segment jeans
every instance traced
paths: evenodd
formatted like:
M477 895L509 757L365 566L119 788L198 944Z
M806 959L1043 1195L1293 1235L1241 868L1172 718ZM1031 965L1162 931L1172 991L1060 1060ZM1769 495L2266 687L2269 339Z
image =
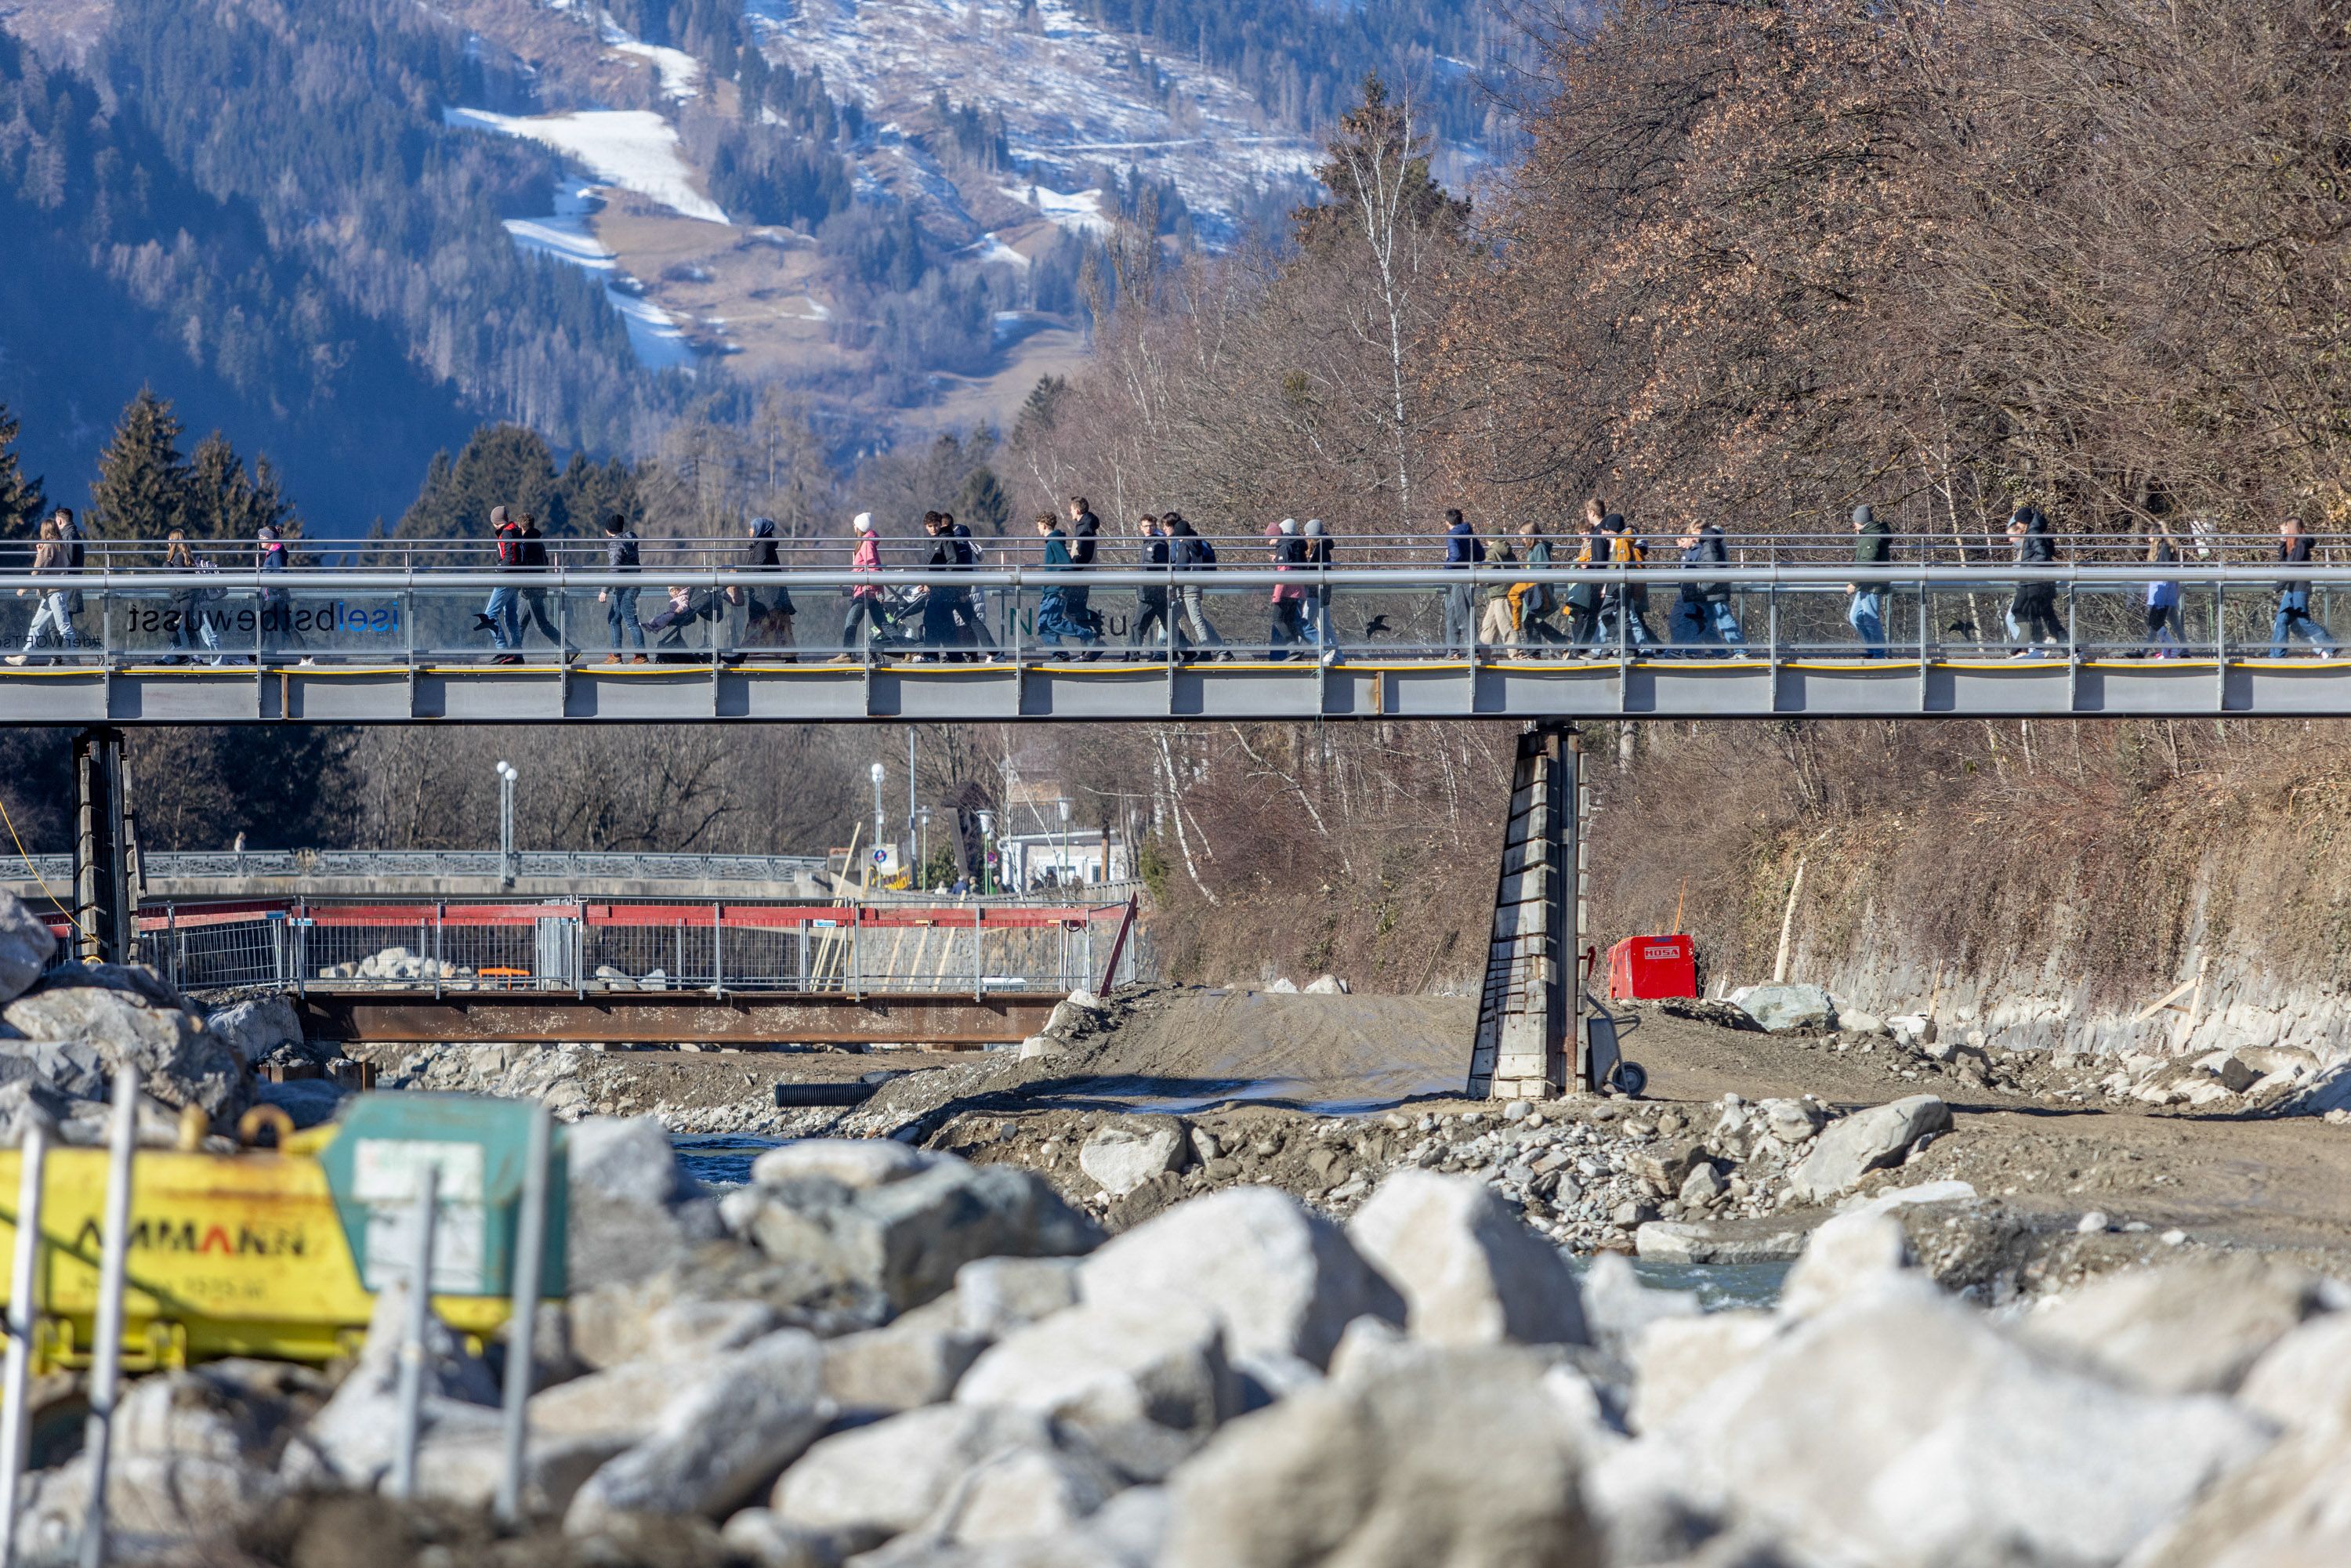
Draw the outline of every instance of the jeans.
M490 622L488 628L494 645L502 650L512 650L520 643L520 632L518 619L518 592L515 588L501 586L493 591L481 615Z
M519 590L521 621L535 626L549 643L559 647L564 645L564 638L549 613L548 604L550 591L542 587Z
M1444 590L1444 641L1448 648L1468 651L1474 647L1473 601L1472 588L1464 586Z
M925 645L934 648L946 648L958 644L961 640L956 628L956 612L957 595L952 591L934 587L927 591L924 601L921 636Z
M1865 657L1876 658L1883 657L1886 641L1883 622L1884 592L1876 590L1863 590L1853 594L1847 620L1867 650Z
M1301 622L1300 600L1277 600L1272 606L1269 637L1270 659L1282 660L1291 657L1284 649L1305 640L1305 630Z
M2325 628L2308 614L2308 590L2289 590L2281 592L2273 624L2271 657L2285 657L2290 637L2300 636L2321 650L2332 650L2336 644Z
M1185 617L1191 628L1194 640L1202 649L1223 646L1223 640L1205 615L1203 604L1203 590L1187 586L1177 591Z
M72 646L72 633L68 593L61 591L41 592L24 645L26 652L38 645L45 625L53 631L64 646Z
M644 632L638 616L640 588L628 587L608 590L607 610L611 648L617 651L624 647L624 636L641 652L645 646Z
M2177 624L2179 614L2178 606L2170 604L2153 604L2147 607L2146 613L2147 631L2149 642L2148 656L2166 657L2163 649L2167 647L2184 647L2184 642Z
M853 649L862 645L855 638L862 620L867 641L878 635L886 638L888 624L881 601L877 595L868 593L852 598L840 639L843 650Z

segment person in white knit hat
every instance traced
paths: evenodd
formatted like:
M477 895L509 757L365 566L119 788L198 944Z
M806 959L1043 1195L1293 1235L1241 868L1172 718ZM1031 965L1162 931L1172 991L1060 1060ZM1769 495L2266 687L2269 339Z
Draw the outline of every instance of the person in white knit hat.
M844 651L835 662L852 660L857 644L853 640L862 618L868 636L887 634L888 618L879 585L868 585L851 588L849 611L840 639ZM853 517L852 525L858 541L851 570L859 573L878 573L881 570L881 557L871 513L862 512Z

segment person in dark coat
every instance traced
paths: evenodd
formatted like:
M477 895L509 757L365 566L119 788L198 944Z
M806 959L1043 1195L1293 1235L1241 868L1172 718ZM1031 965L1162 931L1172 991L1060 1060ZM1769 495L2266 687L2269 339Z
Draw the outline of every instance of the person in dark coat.
M1475 657L1475 600L1471 584L1444 590L1444 636L1447 648ZM1486 548L1459 508L1448 508L1445 514L1447 524L1445 569L1467 571L1486 560Z
M2324 652L2337 645L2325 627L2310 614L2311 582L2306 579L2283 579L2279 583L2271 651L2272 658L2284 658L2290 638L2301 637ZM2281 521L2275 559L2283 565L2306 565L2311 559L2312 544L2299 518L2290 517Z
M2021 579L2006 615L2011 635L2024 645L2011 652L2011 657L2025 657L2036 637L2043 646L2061 647L2066 643L2065 628L2055 613L2056 583L2046 577ZM2048 519L2036 507L2025 506L2012 513L2006 531L2014 547L2016 565L2028 567L2053 567L2057 559L2056 543Z
M1846 585L1851 596L1847 619L1866 649L1865 657L1884 658L1886 640L1884 620L1887 586L1882 582L1858 582ZM1870 505L1861 505L1853 509L1852 525L1855 538L1855 560L1857 565L1886 566L1891 560L1891 527L1877 517Z
M784 662L790 662L796 607L787 589L779 585L770 588L749 584L729 584L724 591L726 603L746 609L739 647L764 651L779 650ZM747 542L739 560L740 569L748 571L772 571L780 567L776 524L770 517L754 517L747 526Z

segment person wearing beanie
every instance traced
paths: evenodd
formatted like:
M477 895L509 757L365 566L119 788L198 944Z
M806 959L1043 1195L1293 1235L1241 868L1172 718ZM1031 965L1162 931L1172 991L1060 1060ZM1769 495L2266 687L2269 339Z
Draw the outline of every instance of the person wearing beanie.
M523 663L517 649L520 643L519 597L517 587L503 584L493 591L483 611L477 615L476 625L486 630L497 653L490 662L503 665ZM513 521L507 506L494 506L489 515L496 565L500 571L521 571L524 561L524 547L519 526Z
M860 585L848 590L850 602L841 636L841 652L833 662L853 662L859 643L856 640L862 622L866 641L888 634L887 612L879 585ZM881 570L881 558L871 513L862 511L852 517L852 528L858 540L851 569L855 573L878 573Z
M2020 580L2005 616L2011 638L2022 645L2011 651L2011 658L2028 656L2036 639L2043 647L2062 647L2066 642L2065 629L2055 612L2056 584L2043 576ZM2058 557L2048 518L2029 504L2012 513L2006 530L2014 547L2016 564L2024 567L2053 567Z
M1886 638L1884 613L1887 585L1879 581L1847 584L1850 598L1847 619L1865 646L1865 658L1885 658ZM1856 539L1855 559L1856 565L1883 566L1891 561L1891 532L1889 525L1877 518L1871 505L1855 506L1850 520Z
M1466 585L1444 590L1443 622L1447 648L1475 658L1474 594L1471 587ZM1448 508L1444 515L1447 525L1445 569L1468 570L1486 559L1486 548L1459 508Z
M1323 663L1333 662L1337 656L1335 630L1330 622L1331 588L1320 577L1320 570L1333 564L1333 542L1322 518L1309 518L1303 526L1303 565L1318 573L1318 581L1308 589L1301 611L1311 641L1319 647Z

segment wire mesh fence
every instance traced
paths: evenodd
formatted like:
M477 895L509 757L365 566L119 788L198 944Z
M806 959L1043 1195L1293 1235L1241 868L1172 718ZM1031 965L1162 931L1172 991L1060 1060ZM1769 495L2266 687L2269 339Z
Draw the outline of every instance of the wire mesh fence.
M366 989L896 993L977 995L1010 990L1064 990L1102 984L1115 954L1119 981L1140 974L1144 949L1133 928L1136 903L1057 905L1030 902L927 906L756 902L691 904L554 901L541 904L431 902L355 904L296 899L275 906L172 906L141 916L141 956L183 990L256 986Z

